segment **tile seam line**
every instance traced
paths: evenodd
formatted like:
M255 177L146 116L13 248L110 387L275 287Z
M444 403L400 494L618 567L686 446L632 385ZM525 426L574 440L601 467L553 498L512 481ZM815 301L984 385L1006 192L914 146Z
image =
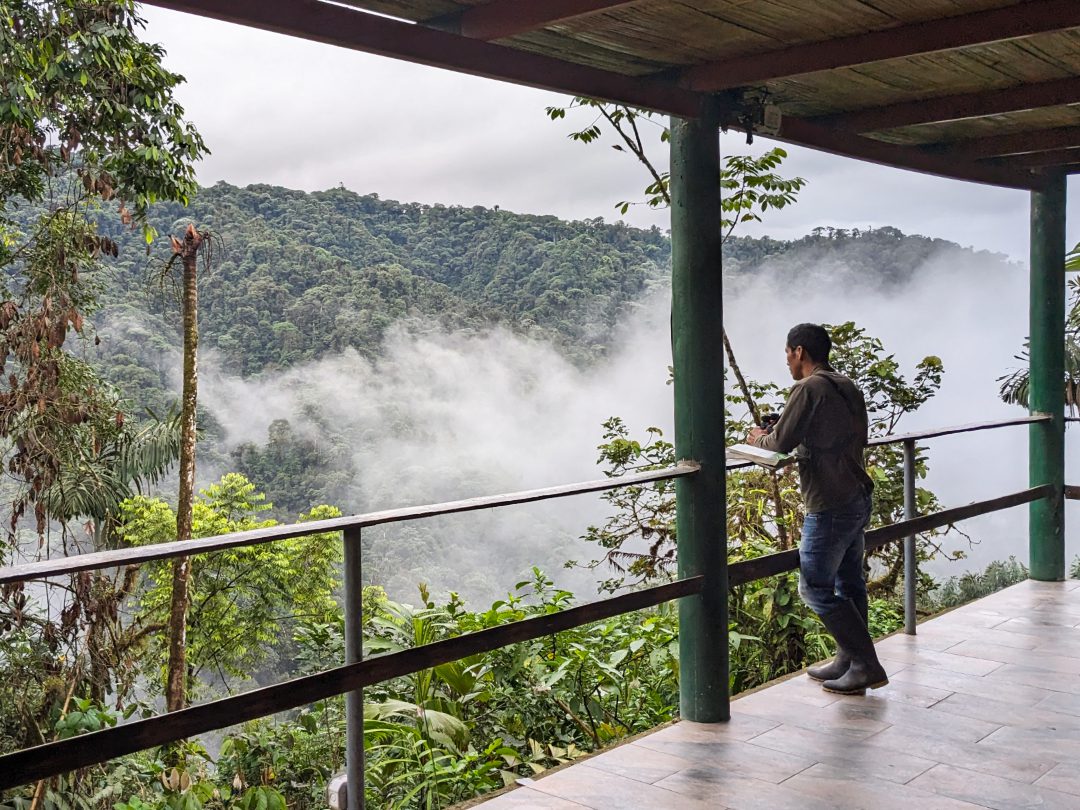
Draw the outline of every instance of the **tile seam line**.
M994 672L990 674L998 674L998 677L992 679L993 683L999 681L1003 683L1018 686L1033 686L1019 681L1010 680L1008 673L1002 674ZM1042 686L1035 686L1031 687L1061 694L1072 695L1080 698L1080 692L1076 691L1068 691L1050 686L1044 685Z
M624 778L642 784L656 786L655 782L661 781L680 772L682 768L678 769L656 779L654 783L634 776L616 772L594 765L589 765L589 759L576 764L587 766L593 769L618 778ZM647 749L649 753L667 753L657 751L654 749ZM634 745L637 743L631 743L628 745Z
M924 775L934 768L944 763L935 760L927 759L931 764L922 771L914 775L907 780L899 784L908 785L912 787L917 787L909 784L914 780ZM912 756L918 756L917 754Z
M599 806L577 802L551 790L541 789L541 783L545 780L541 779L536 779L533 783L529 785L529 789L535 790L553 798L573 804L577 804L583 807L590 808L590 810L604 810L603 806ZM584 763L576 763L579 765L584 765Z
M803 773L820 764L827 764L820 761L814 761L809 765L795 773L791 774L775 784L780 785L784 784L796 776Z
M883 655L878 656L894 663L903 663L909 666L917 666L958 675L966 675L977 678L984 677L996 672L1001 666L1012 665L1007 662L1001 662L991 661L997 665L985 673L977 674L950 669L943 666L936 666L927 662L904 662L888 657L887 653ZM966 660L979 660L990 661L990 659L979 659L968 656L962 656L956 655L956 657ZM896 673L902 670L895 670Z

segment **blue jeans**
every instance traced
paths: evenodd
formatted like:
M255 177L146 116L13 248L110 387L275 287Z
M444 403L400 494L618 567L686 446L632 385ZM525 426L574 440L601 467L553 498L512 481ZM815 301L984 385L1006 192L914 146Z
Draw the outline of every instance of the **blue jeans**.
M866 598L866 585L863 568L864 548L864 530L869 520L871 505L870 494L859 494L845 505L825 511L807 514L803 526L799 551L800 561L799 592L805 603L820 616L830 613L848 599Z

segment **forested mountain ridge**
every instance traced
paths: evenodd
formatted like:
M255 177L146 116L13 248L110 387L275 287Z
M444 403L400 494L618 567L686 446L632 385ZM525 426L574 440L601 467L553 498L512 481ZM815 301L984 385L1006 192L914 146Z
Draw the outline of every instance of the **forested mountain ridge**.
M99 228L117 240L121 249L102 275L101 310L94 320L100 345L86 344L87 353L129 400L135 414L149 407L161 415L178 397L179 303L158 281L169 250L165 235L179 233L190 221L217 234L209 266L199 270L200 324L204 362L227 375L271 378L283 370L353 350L371 362L382 357L387 329L403 322L413 332L435 329L481 333L498 324L550 344L582 366L607 354L618 319L653 286L666 283L670 266L670 240L658 229L643 230L598 219L573 222L488 208L401 203L340 188L310 193L266 185L239 187L223 183L201 189L188 206L161 203L150 210L150 221L160 235L147 254L140 233L128 229L111 210L100 214ZM936 257L1001 261L939 239L911 236L889 227L863 231L823 228L794 241L735 236L726 242L724 272L735 291L741 280L766 276L781 282L842 274L846 284L900 287ZM222 465L248 474L283 512L293 514L321 500L333 500L355 477L346 437L320 442L286 422L271 427L265 444L219 445L214 413L203 412L204 451ZM338 428L313 411L304 416L324 438L337 435ZM34 210L20 212L29 224Z
M233 186L223 182L200 190L189 206L156 204L149 221L162 237L179 232L189 221L209 229L219 237L212 260L200 279L200 317L203 347L215 351L224 371L245 376L283 368L352 348L371 360L378 356L387 327L408 317L450 329L478 330L497 324L552 342L575 361L586 363L605 353L612 329L627 304L639 299L650 285L667 280L670 263L670 240L657 228L644 230L598 219L569 222L550 216L524 215L498 209L397 202L340 188L308 193L269 185ZM841 275L876 286L905 284L932 256L973 255L972 250L941 239L906 235L892 227L844 230L829 227L795 240L735 236L726 240L724 272L732 281L764 273L780 281L804 275ZM142 400L161 407L160 385L147 376L146 341L163 350L173 343L177 317L178 301L156 281L168 253L163 237L146 254L141 237L110 211L99 216L99 229L119 242L120 254L106 274L97 325L104 344L95 353L106 368L119 366L134 374ZM130 376L109 374L124 387ZM35 210L21 211L28 223Z
M191 220L221 236L211 269L200 280L200 310L204 346L218 350L226 370L245 376L292 365L351 347L370 358L377 355L386 326L408 315L435 319L450 327L476 328L499 323L555 342L581 362L600 355L623 306L641 296L650 281L666 279L671 256L668 238L658 229L643 230L599 219L569 222L550 216L526 215L488 208L401 203L340 188L310 193L266 185L239 187L220 183L201 190L187 208L172 203L154 207L150 220L160 234L176 233ZM725 246L725 273L735 277L766 272L779 278L800 273L848 274L874 284L902 284L934 254L972 252L946 240L905 235L893 227L865 230L821 228L796 241L734 236ZM104 300L107 316L124 310L155 315L175 313L176 305L154 288L154 262L146 260L138 237L113 217L102 217L101 228L119 241L122 248Z
M646 231L600 221L565 222L551 216L521 215L499 210L399 203L338 188L312 194L263 185L240 188L221 183L201 191L188 208L167 204L153 209L151 222L161 234L175 233L190 220L220 236L220 242L210 268L200 281L200 313L204 345L218 350L228 371L244 375L287 366L350 347L371 358L377 355L385 327L404 316L421 316L441 320L445 326L470 328L499 323L552 340L585 360L599 351L623 304L640 296L648 279L665 276L670 254L667 239L658 229ZM102 224L121 244L121 257L106 301L146 307L148 289L151 313L160 314L170 306L152 291L152 275L134 238L119 223Z
M777 240L770 237L731 237L724 245L724 275L735 278L764 273L781 282L799 278L805 283L808 272L812 278L842 278L846 282L862 283L877 287L898 287L908 283L931 264L955 262L970 268L973 259L997 263L1008 261L1006 256L982 250L978 251L944 239L906 234L893 226L867 229L842 229L830 227L817 227L809 234L795 240Z

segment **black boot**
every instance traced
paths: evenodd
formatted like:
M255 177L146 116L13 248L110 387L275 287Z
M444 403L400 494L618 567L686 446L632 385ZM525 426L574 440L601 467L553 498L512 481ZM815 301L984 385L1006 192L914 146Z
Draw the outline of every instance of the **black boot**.
M878 660L872 639L857 607L849 600L821 618L836 639L839 649L847 651L850 661L847 671L841 676L823 683L823 687L826 691L844 694L862 694L865 690L878 688L888 683L887 674Z
M868 609L868 597L866 593L862 593L857 597L850 599L860 616L865 627L869 628Z
M811 679L824 682L839 678L847 672L851 661L850 655L843 648L838 647L836 655L833 660L825 663L807 668L806 673Z
M812 679L823 682L841 678L847 671L851 662L851 655L839 643L836 655L832 661L815 666L807 668L807 675ZM850 600L863 620L863 624L868 627L868 599L865 593Z

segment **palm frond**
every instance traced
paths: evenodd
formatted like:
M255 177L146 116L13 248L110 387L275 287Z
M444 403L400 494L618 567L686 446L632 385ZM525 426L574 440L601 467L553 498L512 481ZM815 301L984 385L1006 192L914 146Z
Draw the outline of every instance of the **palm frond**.
M1067 272L1076 271L1080 271L1080 242L1073 249L1066 254L1066 259L1065 268Z
M179 457L180 441L179 414L169 413L164 420L158 419L134 431L123 430L117 438L93 452L83 441L73 444L67 457L62 459L55 479L41 497L48 513L64 523L81 517L102 520L114 513L122 501L142 492L146 486L157 484Z
M1024 361L1026 365L998 378L1000 398L1008 404L1014 404L1027 408L1029 404L1030 381L1029 366L1029 351L1025 342L1025 349L1015 358ZM1080 341L1074 333L1066 336L1064 348L1065 373L1063 382L1066 407L1074 414L1080 406Z
M130 482L141 494L145 486L158 483L179 458L181 441L180 412L173 410L163 419L156 419L131 436L121 440L116 466L117 474Z
M407 720L425 735L440 744L459 749L466 745L470 734L468 725L456 716L408 702L394 699L387 699L382 702L365 704L364 709L365 719L388 721L398 718Z

